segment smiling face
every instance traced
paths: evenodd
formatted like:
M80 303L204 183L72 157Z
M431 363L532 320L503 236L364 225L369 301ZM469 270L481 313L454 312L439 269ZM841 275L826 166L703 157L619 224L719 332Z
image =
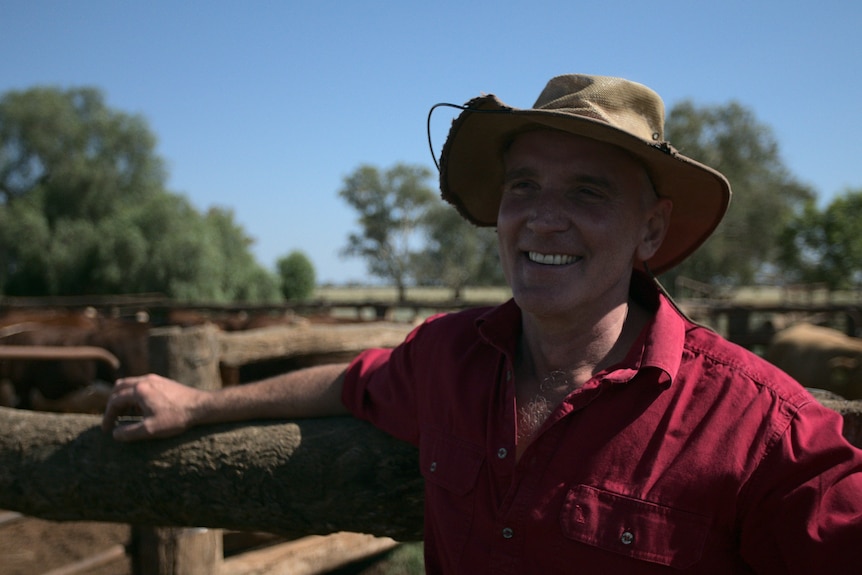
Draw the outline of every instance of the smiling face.
M626 301L634 261L648 259L658 248L666 230L671 208L670 200L656 198L644 167L624 151L612 145L558 131L542 129L523 133L515 138L505 155L505 173L497 225L500 256L504 272L517 303L528 314L558 318L581 314L603 314Z

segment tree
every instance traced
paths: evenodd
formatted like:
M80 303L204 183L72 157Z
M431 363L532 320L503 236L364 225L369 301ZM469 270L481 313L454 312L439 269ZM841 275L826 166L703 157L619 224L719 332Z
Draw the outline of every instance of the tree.
M276 277L259 266L249 252L251 242L227 210L213 209L204 217L183 197L166 191L163 161L155 154L155 138L141 118L107 108L100 91L92 88L71 89L37 88L9 92L0 99L0 292L12 295L74 295L157 292L182 300L245 301L275 300L279 297Z
M423 220L427 241L425 249L418 255L417 278L422 285L444 285L453 290L454 299L460 299L463 289L469 285L501 285L505 283L502 273L497 252L496 235L492 229L476 227L468 222L452 207L441 201L428 209Z
M303 252L295 250L278 260L276 265L280 279L281 293L285 299L291 301L307 299L312 295L316 284L315 270L311 261Z
M427 167L398 164L382 173L374 166L362 165L344 179L344 185L338 194L359 212L359 221L362 233L350 233L347 244L342 253L347 256L358 256L366 259L370 274L394 283L398 290L399 301L405 301L407 284L414 278L414 270L411 263L416 261L417 250L415 246L417 230L426 209L436 196L426 181L431 177L431 172Z
M208 239L207 244L213 248L212 259L218 269L216 277L219 281L215 298L218 301L274 302L281 300L279 281L277 275L263 268L252 255L251 248L254 241L235 220L233 210L214 207L207 211L204 221L204 226Z
M858 288L862 282L862 214L862 189L847 189L842 195L836 196L824 210L820 211L813 200L808 201L801 212L789 222L783 233L779 263L787 281L809 283L825 282L830 289Z
M26 195L39 194L45 204L45 212L50 224L57 218L70 216L98 220L113 212L118 203L136 200L154 190L162 187L165 176L163 162L154 154L155 140L141 117L120 113L107 108L100 92L92 87L63 91L51 88L34 88L29 90L8 92L0 101L0 203L7 203Z
M813 197L813 191L792 177L780 158L779 147L770 128L758 122L751 111L735 102L723 106L699 108L687 100L673 107L667 119L667 137L682 153L718 170L727 177L733 190L733 197L729 210L720 226L701 248L679 266L663 276L666 284L672 288L675 277L684 276L704 282L737 285L751 283L764 268L778 258L781 235L786 223Z

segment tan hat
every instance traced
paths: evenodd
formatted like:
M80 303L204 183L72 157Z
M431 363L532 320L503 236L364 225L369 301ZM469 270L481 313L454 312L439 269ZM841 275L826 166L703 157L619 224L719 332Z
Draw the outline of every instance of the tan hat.
M647 263L656 275L680 263L705 241L718 225L727 209L731 195L730 185L721 173L678 153L664 138L664 104L656 93L643 85L623 79L603 76L565 75L551 79L531 109L518 109L507 106L492 94L470 100L452 124L440 158L440 183L443 198L456 206L463 217L480 226L495 226L500 202L503 176L503 148L515 133L529 128L545 126L615 145L631 153L645 165L658 196L673 200L672 215L667 235L661 247Z

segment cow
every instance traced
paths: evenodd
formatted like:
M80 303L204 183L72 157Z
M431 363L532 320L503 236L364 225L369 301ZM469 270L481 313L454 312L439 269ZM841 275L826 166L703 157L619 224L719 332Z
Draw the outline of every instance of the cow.
M19 400L15 391L14 386L10 380L6 379L0 379L0 406L5 407L17 407L19 403Z
M107 383L97 381L67 393L56 399L49 399L43 396L36 387L30 390L29 401L30 408L37 411L68 413L80 413L99 414L103 413L112 390L113 386Z
M862 399L862 339L849 336L838 330L808 323L799 323L778 332L772 339L764 355L766 359L787 373L806 387L826 390L835 393L848 400Z
M97 354L59 358L47 356L37 360L25 358L0 360L0 378L12 383L16 405L22 408L37 408L36 403L43 409L59 410L57 401L70 393L79 398L85 397L91 406L103 400L102 387L97 387L99 393L93 394L93 385L98 383L110 385L120 376L145 374L149 369L148 346L147 341L149 325L116 318L104 318L92 313L59 313L51 314L43 313L16 314L12 317L0 318L0 346L47 346L53 348L86 348L106 351L102 355L115 357L117 361L106 361Z

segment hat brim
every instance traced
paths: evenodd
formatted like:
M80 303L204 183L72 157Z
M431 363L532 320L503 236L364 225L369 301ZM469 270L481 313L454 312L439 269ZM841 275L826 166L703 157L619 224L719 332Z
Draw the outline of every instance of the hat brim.
M715 230L727 210L731 196L730 184L721 173L679 153L667 143L651 143L599 120L562 112L507 107L494 96L486 96L473 101L453 123L440 158L440 184L443 198L456 206L462 216L479 226L495 226L501 198L503 175L503 149L514 133L536 126L544 126L618 146L633 155L644 164L659 197L668 198L674 203L666 237L656 254L648 260L649 269L656 274L669 270L695 251Z

